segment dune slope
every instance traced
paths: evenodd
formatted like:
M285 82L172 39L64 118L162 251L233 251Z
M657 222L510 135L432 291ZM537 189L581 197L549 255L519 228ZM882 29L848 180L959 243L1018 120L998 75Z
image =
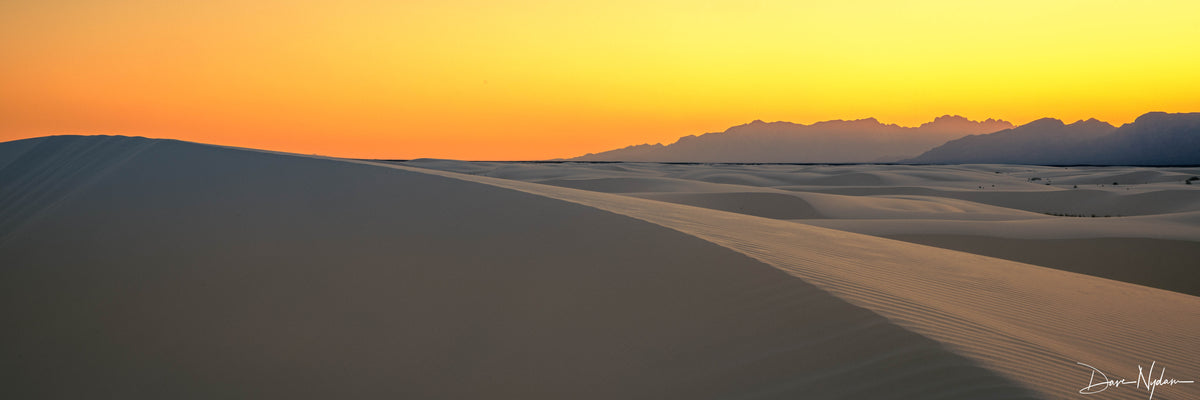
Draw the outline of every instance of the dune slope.
M404 165L617 194L776 219L889 238L922 237L912 242L1060 269L1196 295L1195 256L1200 235L1200 186L1182 183L1200 173L1197 168L1100 167L1051 167L1012 165L960 165L916 166L890 165L786 165L610 163L569 163L469 162L438 160L417 160ZM1103 183L1124 182L1116 187Z
M1076 363L1086 363L1108 372L1110 378L1135 380L1137 367L1167 366L1167 375L1186 380L1200 378L1200 336L1200 297L1010 261L767 218L597 192L431 170L425 172L525 191L578 203L634 217L685 232L746 254L931 338L1051 398L1074 397L1089 381L1092 371ZM1194 384L1159 388L1154 399L1200 397L1200 387ZM1105 398L1146 398L1147 391L1124 387L1103 393Z
M0 392L4 398L778 398L1002 398L1034 396L1024 386L930 340L745 255L666 227L575 203L479 183L392 168L177 142L127 138L59 137L19 143L0 163L4 225L0 237L0 309L7 326L0 334L0 367L7 379Z
M1017 239L968 235L935 235L906 234L887 236L893 239L968 252L1069 271L1104 277L1110 279L1200 296L1200 269L1195 260L1200 253L1200 242L1194 241L1140 238L1034 239Z

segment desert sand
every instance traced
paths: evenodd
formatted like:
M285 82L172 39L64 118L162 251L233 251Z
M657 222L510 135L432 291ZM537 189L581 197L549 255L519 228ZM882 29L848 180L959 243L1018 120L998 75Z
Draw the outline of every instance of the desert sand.
M1116 378L1136 379L1138 365L1166 367L1166 377L1200 379L1200 297L1100 276L1111 264L1071 271L883 238L887 235L939 245L970 236L1011 240L1103 240L1182 256L1200 239L1200 192L1181 182L1198 169L1060 168L1013 166L853 166L492 163L422 160L403 163L336 159L143 138L65 136L0 143L0 280L6 328L0 348L8 383L0 392L11 398L133 397L138 398L388 397L419 398L1071 398L1089 381L1088 363ZM1196 398L1200 385L1158 386L1154 399ZM1146 390L1121 385L1092 398L1147 398ZM1195 280L1183 262L1152 266ZM1122 215L1106 218L1050 216L1046 213Z
M1064 167L996 165L838 165L590 163L468 163L444 160L413 160L405 165L609 193L795 222L1007 259L1182 292L1200 296L1200 276L1194 273L1200 251L1200 185L1185 185L1187 178L1200 175L1200 168Z

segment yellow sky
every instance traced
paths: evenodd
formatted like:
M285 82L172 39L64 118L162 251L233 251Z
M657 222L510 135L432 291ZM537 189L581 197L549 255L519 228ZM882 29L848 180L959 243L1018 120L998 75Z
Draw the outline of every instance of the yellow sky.
M295 152L374 158L538 159L571 156L645 142L672 142L679 136L715 131L756 119L800 122L873 117L912 126L944 114L1006 119L1017 124L1048 116L1071 121L1094 117L1120 125L1147 111L1200 112L1200 2L1192 1L621 1L194 1L0 1L0 140L66 133L104 133L163 137Z

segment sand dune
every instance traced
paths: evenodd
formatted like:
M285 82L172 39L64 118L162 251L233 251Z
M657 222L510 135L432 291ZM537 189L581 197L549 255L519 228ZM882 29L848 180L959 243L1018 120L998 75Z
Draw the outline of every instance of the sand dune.
M422 160L403 164L434 169L608 193L619 193L639 197L774 218L795 219L813 218L860 219L923 219L1004 220L1048 218L1043 214L940 196L889 195L870 197L824 193L819 189L797 190L792 186L784 186L783 190L765 185L772 182L790 185L803 180L804 172L795 172L796 166L671 166L663 165L659 168L645 164L621 164L631 166L614 172L611 164L578 164L472 163ZM892 181L913 182L921 174L917 171ZM836 179L860 172L837 173L822 179ZM859 169L861 166L839 166L835 169ZM737 184L753 180L753 185ZM794 176L788 180L781 176ZM1042 185L1030 185L1040 189Z
M1136 354L1179 355L1196 342L1183 331L1197 329L1195 297L1148 296L1144 286L1197 295L1195 259L1200 243L1200 191L1181 182L1197 170L1189 168L1059 168L1003 165L911 166L664 165L660 170L643 173L656 179L696 179L705 192L679 192L680 183L659 187L639 187L639 194L611 190L627 196L782 220L792 214L810 215L794 222L899 239L1143 285L1134 286L1092 278L1063 278L1045 270L942 255L940 260L908 257L933 253L889 248L885 243L867 244L763 221L753 222L691 208L624 204L608 205L611 211L624 212L726 245L790 272L921 333L957 347L960 352L1056 398L1067 397L1068 381L1048 382L1052 367L1038 371L1039 366L1070 363L1067 359L1105 357L1097 354L1082 356L1087 347L1106 348L1124 340L1147 340L1149 348L1113 350L1129 364ZM1136 321L1141 317L1183 326L1171 344L1149 334L1163 331ZM1142 178L1146 183L1073 188L1077 183ZM575 193L557 194L587 204L620 201ZM1129 217L1091 218L1049 216L1041 213L1133 215ZM580 174L572 186L591 189L588 174ZM1171 310L1153 317L1138 312L1161 306ZM979 289L979 282L1013 287L998 291ZM766 198L791 191L801 201ZM1098 310L1105 314L1095 322L1080 321ZM966 265L998 274L987 279ZM947 287L959 288L962 299L945 293ZM521 186L538 194L556 189ZM1190 356L1175 357L1194 371ZM1078 330L1094 337L1070 339ZM863 279L881 279L868 289ZM865 247L846 248L851 241ZM817 251L824 243L840 243ZM960 302L975 302L962 310ZM1104 394L1116 398L1133 394ZM813 253L834 256L831 261ZM930 275L929 270L953 276ZM865 182L878 186L855 186Z
M630 196L779 219L929 219L986 220L1045 219L1046 215L958 200L929 196L876 196L871 198L852 196L829 195L816 193L791 193L767 190L743 192L736 191L718 192L660 192L624 193ZM596 189L596 185L575 185L579 188ZM560 181L551 181L554 186L575 187L570 185L562 185Z
M837 219L794 220L800 223L878 236L885 236L905 234L955 234L1017 239L1074 239L1097 238L1143 238L1200 241L1200 224L1196 220L1200 215L1200 211L1149 216L1113 218L1083 218L1061 217L1005 221L981 221L938 219Z
M765 262L935 340L1054 399L1076 395L1090 371L1073 367L1077 361L1111 370L1152 360L1170 365L1181 376L1196 376L1200 371L1195 331L1200 325L1200 298L1173 292L1025 264L814 227L803 224L609 194L514 181L437 172L446 176L491 184L571 201L646 220L712 241ZM1160 390L1155 396L1186 398L1200 394L1195 387L1174 387L1173 395ZM1146 394L1128 391L1111 394L1115 398L1138 398Z
M893 239L1007 259L1046 267L1098 276L1110 279L1200 296L1200 271L1196 266L1196 258L1200 253L1200 241L1139 238L1038 239L1016 239L958 234L925 235L911 234L886 236Z
M1110 216L1128 216L1173 213L1200 209L1200 191L1181 188L1155 188L1137 187L1132 190L1113 190L1091 189L1041 191L979 191L947 190L924 187L879 187L823 188L789 187L790 190L859 196L914 195L949 198L1039 213Z
M762 192L694 193L678 193L661 193L630 194L630 196L654 200L700 207L776 219L801 219L824 218L811 204L800 197L786 194Z
M1083 361L1117 377L1135 379L1137 365L1167 366L1167 377L1200 378L1200 297L1005 260L813 226L817 223L881 226L973 225L973 229L1027 225L1060 230L1165 233L1194 242L1200 211L1121 218L1063 218L938 196L850 196L684 179L701 165L468 163L428 160L405 164L324 158L136 138L55 137L0 145L0 185L21 188L1 198L0 261L4 314L16 329L2 334L8 397L78 397L102 394L125 397L696 398L1073 398L1091 376ZM1006 184L1020 180L1021 168L991 172L995 166L959 166L879 172L897 184L923 176L943 191L984 175ZM795 172L857 174L879 166L735 166L740 174ZM1154 398L1192 398L1200 395L1198 385L1159 387ZM1145 398L1148 392L1127 386L1108 390L1102 398ZM850 219L852 210L894 218ZM568 181L617 193L566 188ZM1027 183L1028 192L1066 189ZM797 223L793 215L825 217ZM942 219L903 219L918 214Z
M571 202L461 179L380 166L176 142L126 138L57 137L0 145L5 227L0 233L0 302L7 327L0 335L6 398L654 398L1006 398L1035 396L1023 383L988 368L951 346L918 334L746 255L670 228ZM638 204L662 205L667 203L620 197Z
M879 236L914 235L985 237L1026 240L1090 239L1131 240L1118 248L1139 249L1144 239L1200 241L1200 186L1184 185L1183 180L1200 172L1200 168L1058 167L1007 165L949 165L927 166L897 165L714 165L627 163L617 164L588 164L462 163L464 168L474 168L479 175L591 190L778 219ZM972 252L1014 260L1029 261L1029 251L1012 246L1013 241L973 242ZM1168 270L1192 268L1191 255L1176 246L1164 245L1173 251L1161 258L1174 263ZM1095 261L1098 276L1111 276L1103 271L1128 267L1116 258ZM1077 186L1081 183L1114 179L1125 178L1128 184ZM621 166L619 175L588 170ZM945 243L944 247L963 250L952 241L938 240L926 244ZM1135 176L1150 183L1137 183Z

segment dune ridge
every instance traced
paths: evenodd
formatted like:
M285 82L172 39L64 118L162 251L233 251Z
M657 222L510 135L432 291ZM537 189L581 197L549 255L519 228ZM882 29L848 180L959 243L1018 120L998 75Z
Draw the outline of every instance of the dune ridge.
M1200 354L1194 333L1200 325L1200 298L1178 293L1020 263L760 217L574 189L431 170L435 174L501 186L584 204L663 225L729 247L801 278L852 303L877 312L892 321L933 339L1053 398L1072 395L1086 384L1089 372L1074 363L1083 362L1111 371L1127 370L1155 361L1186 377L1200 375ZM1198 394L1196 387L1172 387L1171 393L1163 389L1154 396L1184 398ZM1127 391L1110 394L1115 398L1140 398L1146 394Z
M913 235L938 239L917 241L923 244L1034 264L1190 293L1200 282L1190 271L1195 270L1191 246L1176 241L1200 243L1200 187L1183 183L1200 172L1200 168L1094 167L1053 167L1014 165L793 165L781 164L525 163L467 162L444 160L413 160L406 165L610 193L778 219L882 237ZM1109 257L1096 257L1119 249L1123 253ZM1053 244L1069 243L1068 248L1056 249Z
M892 239L950 249L1098 276L1114 280L1170 290L1200 297L1200 277L1196 277L1195 258L1200 252L1200 241L1122 237L1074 239L1067 238L1045 239L1020 239L958 234L900 234L885 236Z
M15 142L13 146L7 143L0 155L0 181L5 182L4 190L0 192L0 241L3 234L21 225L28 219L36 218L54 207L57 201L90 185L96 176L101 175L147 149L154 141L143 138L121 137L106 137L96 140L80 140L76 137L67 136ZM47 147L44 142L51 142Z
M0 186L37 181L42 188L70 187L34 197L4 197L5 213L41 213L0 234L0 313L9 325L0 334L0 369L8 379L0 391L6 398L646 398L1032 398L1036 393L928 339L745 255L669 228L576 203L445 176L366 163L169 141L122 138L62 137L17 144L43 156L1 160ZM30 201L54 203L52 213L24 207ZM64 165L107 165L60 173ZM87 147L122 151L74 151Z

